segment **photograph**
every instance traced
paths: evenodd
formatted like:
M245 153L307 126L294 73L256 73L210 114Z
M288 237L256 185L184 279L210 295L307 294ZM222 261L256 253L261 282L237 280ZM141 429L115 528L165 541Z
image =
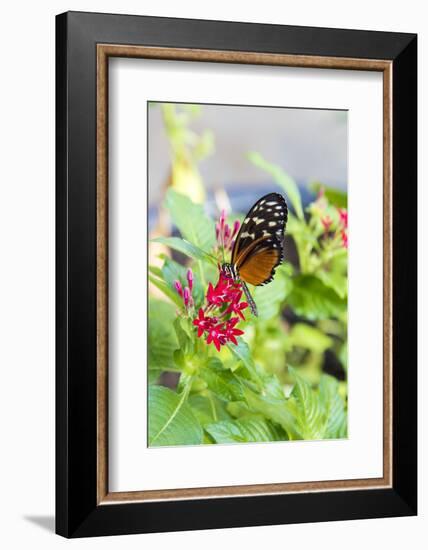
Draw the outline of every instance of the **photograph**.
M425 330L428 293L424 292L426 201L423 169L428 110L419 109L428 68L428 22L421 5L381 1L345 5L338 0L283 3L165 1L84 3L71 0L64 2L5 2L2 13L4 43L1 129L4 133L2 215L2 388L1 549L63 550L75 541L74 550L197 550L285 548L359 550L380 544L388 550L423 549L428 530L428 476L421 475L428 422Z
M148 259L147 386L148 446L216 445L347 439L348 435L348 373L347 346L348 248L352 246L352 237L348 237L348 112L344 110L163 102L147 101L148 187Z

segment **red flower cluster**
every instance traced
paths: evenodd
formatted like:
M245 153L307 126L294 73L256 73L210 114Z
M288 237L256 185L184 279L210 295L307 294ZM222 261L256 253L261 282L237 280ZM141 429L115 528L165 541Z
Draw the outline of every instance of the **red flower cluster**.
M207 302L205 309L199 308L198 318L194 319L193 324L198 328L198 337L202 337L205 333L207 335L206 344L214 343L218 352L221 346L231 342L237 345L236 337L245 333L241 330L235 327L240 319L245 319L242 311L249 306L246 302L241 302L242 292L240 284L235 282L220 270L220 276L215 288L210 282L206 296ZM217 309L216 315L206 315L215 309ZM236 317L230 316L234 314L239 315Z
M207 344L213 343L218 351L220 351L220 347L230 341L237 345L236 337L245 333L241 330L234 327L239 321L239 317L231 318L222 322L216 317L205 316L204 310L200 307L198 317L193 322L194 325L198 327L198 337L201 337L205 333L207 333Z
M216 237L218 245L226 250L231 250L233 246L235 238L237 234L240 227L239 219L235 221L232 228L225 222L226 216L225 210L222 210L219 221L216 225Z

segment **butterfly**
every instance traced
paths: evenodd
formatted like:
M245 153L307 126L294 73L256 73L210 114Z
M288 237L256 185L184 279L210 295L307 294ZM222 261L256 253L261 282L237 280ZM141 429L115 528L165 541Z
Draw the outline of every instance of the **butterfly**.
M283 260L283 246L284 234L288 216L288 209L287 204L283 196L277 193L269 193L258 200L248 212L241 226L233 245L230 263L223 263L222 268L223 273L242 285L246 298L254 315L258 315L256 305L250 293L246 283L256 286L262 286L273 280L275 269Z

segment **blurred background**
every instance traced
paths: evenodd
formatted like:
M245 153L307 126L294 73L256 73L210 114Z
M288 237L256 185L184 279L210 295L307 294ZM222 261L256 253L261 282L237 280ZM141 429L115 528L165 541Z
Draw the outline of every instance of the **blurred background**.
M171 177L188 179L187 183L200 179L203 183L209 210L213 210L212 197L226 187L233 211L242 211L273 186L271 179L249 162L247 154L255 150L270 162L281 166L296 180L301 189L303 202L307 203L311 196L307 184L316 181L321 181L331 187L347 190L347 112L312 109L306 109L217 105L185 105L173 104L163 105L152 103L149 108L149 188L150 226L153 227L157 214L157 206ZM175 174L171 174L171 160L176 162Z

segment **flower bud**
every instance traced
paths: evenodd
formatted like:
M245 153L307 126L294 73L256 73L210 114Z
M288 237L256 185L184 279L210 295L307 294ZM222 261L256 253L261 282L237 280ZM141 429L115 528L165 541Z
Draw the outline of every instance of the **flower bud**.
M231 234L231 232L230 228L228 224L225 224L224 233L224 238L226 242L229 238Z
M188 287L185 287L183 294L184 303L186 307L189 305L190 299L190 291Z
M174 282L174 286L176 290L180 297L183 297L183 291L182 286L180 282L181 281L175 280Z
M233 228L232 237L233 238L235 237L240 227L240 222L239 220L235 220Z
M187 272L187 279L190 291L191 293L193 286L193 281L194 279L192 270L189 268Z
M219 220L220 226L220 231L222 231L224 227L226 217L226 213L224 209L221 212Z

